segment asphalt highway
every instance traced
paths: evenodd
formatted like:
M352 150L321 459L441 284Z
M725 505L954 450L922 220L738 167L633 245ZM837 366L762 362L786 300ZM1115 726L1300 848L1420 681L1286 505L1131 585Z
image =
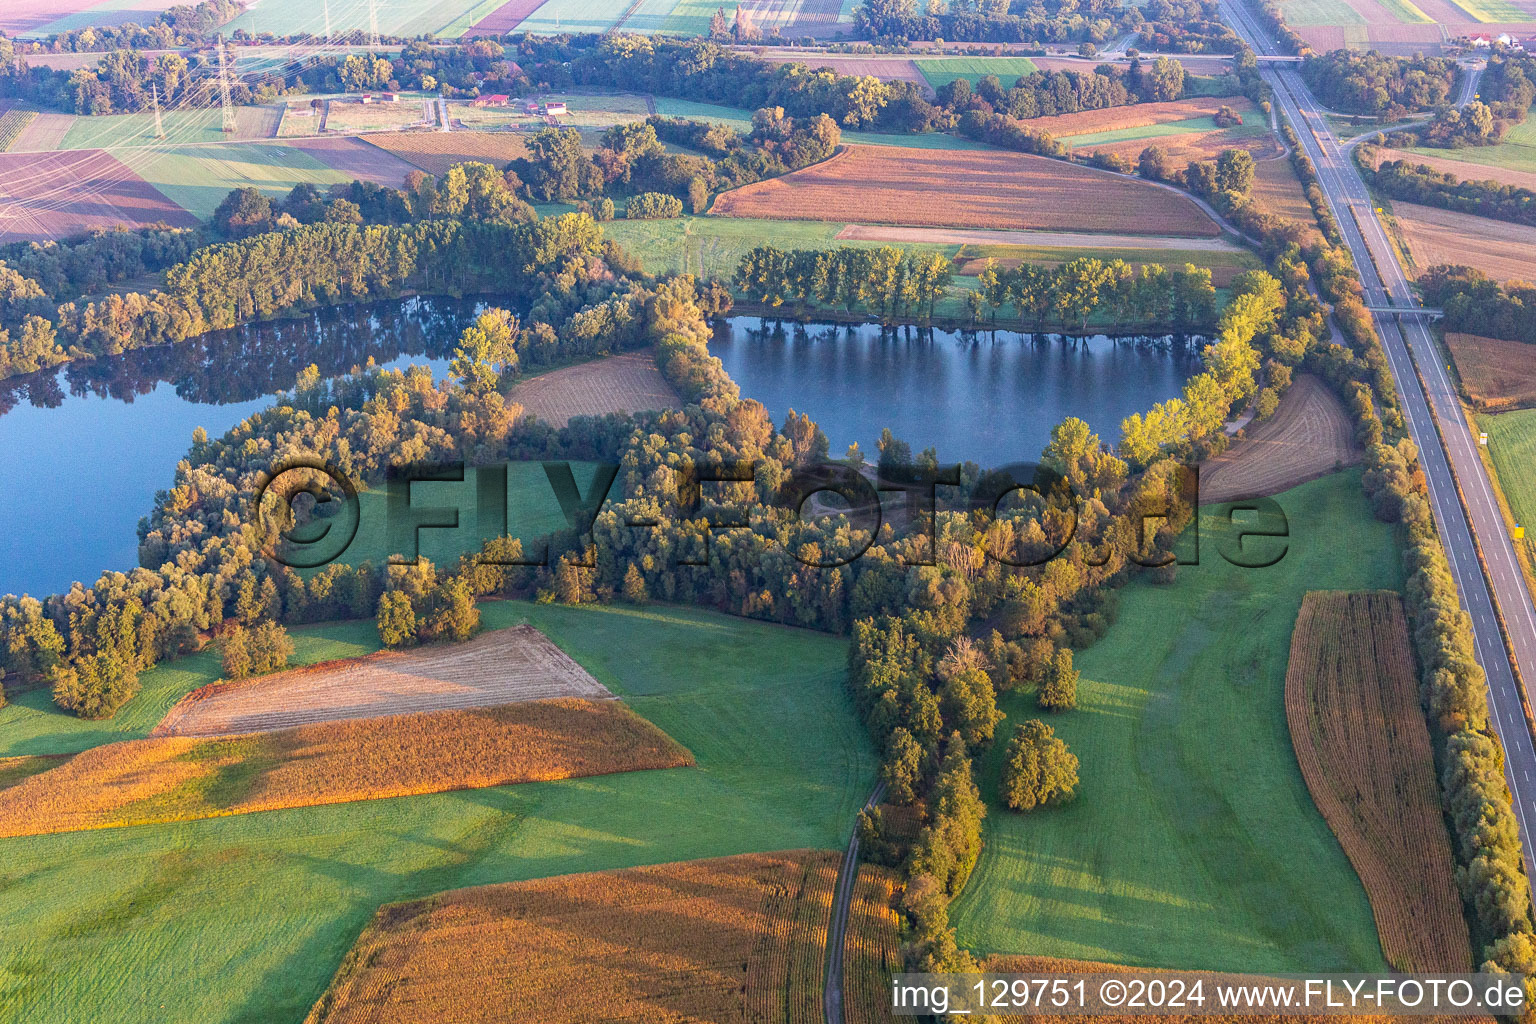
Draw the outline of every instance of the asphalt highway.
M1536 820L1536 745L1523 715L1522 694L1495 611L1501 608L1515 661L1527 674L1536 672L1536 615L1493 489L1446 367L1423 316L1376 313L1376 322L1403 404L1410 436L1418 447L1440 536L1474 632L1476 654L1488 677L1490 716L1506 751L1506 773L1521 834L1528 876L1536 876L1530 823ZM1358 169L1330 132L1321 108L1296 69L1269 66L1260 70L1316 169L1324 193L1358 267L1368 305L1410 307L1418 303L1387 238ZM1267 31L1237 0L1226 0L1227 19L1259 56L1281 52ZM1469 101L1476 87L1470 73L1461 98ZM1486 576L1477 557L1479 540L1489 569ZM1457 494L1458 479L1466 504Z

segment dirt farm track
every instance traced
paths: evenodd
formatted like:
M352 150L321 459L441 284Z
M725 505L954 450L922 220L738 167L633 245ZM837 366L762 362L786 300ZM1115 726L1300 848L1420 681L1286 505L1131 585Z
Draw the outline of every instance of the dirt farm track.
M328 663L211 688L210 692L194 693L172 708L151 736L208 736L269 731L329 720L365 718L413 712L488 706L557 697L609 698L613 695L541 633L528 625L489 632L465 643L406 652L386 651L337 663Z

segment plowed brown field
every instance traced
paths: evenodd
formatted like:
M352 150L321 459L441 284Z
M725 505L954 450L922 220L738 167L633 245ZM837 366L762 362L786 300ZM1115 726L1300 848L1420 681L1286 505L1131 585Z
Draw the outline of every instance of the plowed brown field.
M1214 237L1221 233L1217 225L1186 197L1146 183L1049 158L998 151L945 151L854 145L815 166L719 195L711 211L718 215L755 218L1014 229L1041 229Z
M199 223L196 217L172 203L162 193L104 150L88 150L56 153L0 153L0 243L64 238L96 228L135 227L160 223L191 228Z
M489 163L499 168L528 154L523 135L511 132L456 131L389 134L371 134L362 140L366 144L377 148L429 173L441 176L454 164L473 161Z
M1456 366L1471 402L1484 411L1500 411L1536 405L1536 346L1516 341L1487 338L1447 331L1446 341L1454 357Z
M1275 494L1360 460L1348 415L1338 399L1323 381L1309 374L1297 374L1271 419L1249 427L1245 438L1200 468L1200 502L1214 503Z
M1316 220L1301 183L1287 158L1275 158L1258 162L1255 167L1255 179L1252 194L1257 205L1263 212L1308 226L1317 242L1321 240L1321 234L1316 227Z
M1416 270L1423 271L1436 264L1447 264L1471 266L1498 280L1529 280L1535 276L1532 255L1536 250L1536 228L1488 219L1395 200L1392 204L1392 214L1408 243Z
M542 1024L584 1024L595 1021L643 1021L647 1024L782 1022L805 1024L822 1021L823 954L839 855L821 851L795 851L694 861L463 889L381 909L358 940L305 1024L399 1024L451 1019L459 1024L537 1019Z
M1285 687L1286 714L1298 762L1312 796L1360 877L1372 907L1385 958L1395 970L1406 972L1462 972L1474 963L1455 881L1452 853L1435 782L1435 767L1426 720L1420 707L1412 648L1400 596L1391 592L1310 592L1305 596L1293 635Z
M1251 102L1241 97L1200 97L1173 101L1143 103L1032 119L1026 122L1029 127L1060 137L1088 134L1158 124L1214 115L1221 106L1231 106L1243 116L1246 123L1253 123L1248 119L1261 116ZM1158 140L1152 139L1144 142L1151 145Z
M155 736L210 736L276 730L314 722L362 718L441 709L479 707L564 696L607 698L613 695L541 633L528 625L489 632L461 644L438 645L411 651L383 651L362 657L308 667L198 690L177 704L151 734Z
M452 710L308 725L292 729L213 739L173 737L127 741L89 749L59 766L0 789L0 837L194 819L260 811L691 765L691 754L619 702L564 698L469 710Z
M1376 150L1378 163L1391 160L1403 160L1413 164L1425 165L1438 172L1452 174L1464 181L1490 180L1503 184L1536 191L1536 172L1525 171L1403 151L1389 148Z
M628 413L681 407L681 400L657 369L651 351L618 354L543 374L518 383L510 394L511 400L523 405L525 410L558 427L566 425L571 417L579 415L595 416L619 412Z

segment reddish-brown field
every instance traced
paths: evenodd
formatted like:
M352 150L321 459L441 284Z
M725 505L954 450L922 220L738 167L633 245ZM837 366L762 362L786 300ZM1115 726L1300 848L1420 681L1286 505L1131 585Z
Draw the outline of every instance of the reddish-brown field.
M557 697L609 698L613 695L539 631L528 625L488 632L464 643L439 645L408 651L390 651L202 688L180 701L153 731L152 736L214 736L282 729L315 722L363 718L451 708L470 708Z
M1219 456L1201 466L1200 502L1214 503L1275 494L1359 461L1360 455L1353 442L1353 433L1349 417L1335 394L1322 380L1308 374L1298 374L1272 417L1247 429L1245 437Z
M398 188L407 174L416 169L413 165L382 147L374 146L354 136L306 139L281 143L306 154L326 165L351 176L355 179Z
M519 133L456 131L452 132L394 133L372 134L360 141L365 145L376 148L428 173L441 176L454 164L475 161L489 163L500 169L513 160L527 155L526 139Z
M465 33L465 37L477 35L500 35L511 31L540 6L545 0L507 0L509 1L476 23Z
M97 228L108 228L121 224L133 227L164 223L174 226L195 227L199 222L195 216L180 208L110 154L98 149L61 153L0 153L0 243L63 238Z
M1416 153L1411 153L1389 148L1376 149L1378 163L1391 160L1403 160L1413 164L1425 165L1438 172L1454 174L1460 180L1490 180L1506 185L1536 190L1536 172L1478 164Z
M1445 336L1469 400L1483 411L1500 411L1528 407L1536 403L1536 347L1522 342L1487 338L1448 331Z
M1281 157L1258 162L1255 166L1255 178L1252 194L1257 205L1263 212L1309 226L1319 241L1322 235L1317 231L1315 217L1302 185L1288 159Z
M1192 1015L1167 1014L1163 1015L1107 1014L1093 1016L1037 1015L1005 1015L993 1017L994 1021L1018 1024L1029 1021L1105 1024L1338 1024L1338 1016L1227 1015L1215 1012ZM986 957L981 968L988 973L1011 974L1060 975L1103 973L1128 974L1156 974L1158 969L1131 967L1109 963L1038 956L1013 955ZM1485 1016L1446 1017L1420 1016L1359 1015L1348 1017L1351 1024L1494 1024L1494 1018ZM1262 983L1264 979L1259 976L1238 976Z
M1061 137L1110 131L1178 121L1214 115L1221 106L1231 106L1243 116L1245 123L1253 123L1248 119L1261 116L1249 101L1241 97L1200 97L1173 101L1144 103L1030 119L1027 126ZM1151 139L1144 144L1151 144L1157 140Z
M529 412L557 427L565 426L571 417L580 415L597 416L616 412L629 413L680 407L681 400L657 369L651 352L647 350L611 356L532 377L517 384L508 397Z
M1498 280L1529 280L1535 276L1532 255L1536 250L1536 228L1393 200L1392 214L1407 241L1416 272L1438 264L1467 265Z
M100 0L5 0L0 6L0 30L11 36L16 36L64 17L84 11L95 5Z
M195 819L270 810L692 765L690 753L620 702L566 698L493 707L331 722L279 731L211 739L177 737L134 740L92 748L57 766L0 789L0 837Z
M1454 863L1437 790L1429 732L1420 706L1413 654L1400 596L1392 592L1312 592L1305 595L1293 635L1285 687L1286 715L1301 771L1315 802L1358 873L1371 904L1385 958L1394 970L1405 972L1463 972L1474 963L1454 875Z
M65 136L76 120L76 115L52 112L40 112L22 132L10 148L10 152L53 152L61 146Z
M448 1019L465 1024L537 1019L542 1024L588 1024L595 1021L643 1021L649 1024L781 1022L804 1024L822 1020L823 957L839 855L827 851L794 851L703 860L469 888L382 908L364 930L305 1024L401 1024Z
M1124 157L1134 163L1144 149L1154 145L1164 149L1172 167L1181 169L1191 163L1203 160L1214 160L1225 150L1235 148L1247 149L1257 161L1265 162L1282 154L1280 146L1271 134L1254 135L1232 130L1223 129L1210 131L1183 133L1136 140L1128 140L1085 147L1074 151L1080 153L1113 153Z
M784 176L721 194L711 211L723 216L939 226L1062 230L1215 237L1220 228L1188 198L1139 181L1048 158L997 151L937 151L858 145L847 147L828 160Z

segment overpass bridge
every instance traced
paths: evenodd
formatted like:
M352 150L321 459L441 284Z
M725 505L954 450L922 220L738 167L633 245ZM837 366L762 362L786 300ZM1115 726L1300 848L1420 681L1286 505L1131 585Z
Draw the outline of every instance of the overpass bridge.
M1366 309L1374 314L1420 315L1433 319L1444 317L1444 310L1440 308L1416 306L1384 305L1366 305Z

